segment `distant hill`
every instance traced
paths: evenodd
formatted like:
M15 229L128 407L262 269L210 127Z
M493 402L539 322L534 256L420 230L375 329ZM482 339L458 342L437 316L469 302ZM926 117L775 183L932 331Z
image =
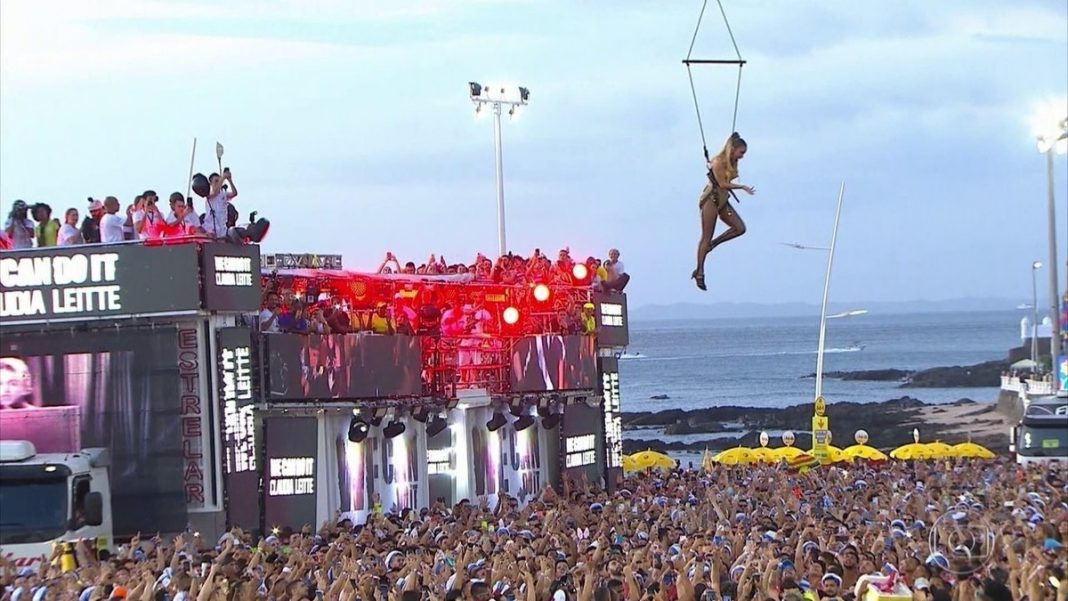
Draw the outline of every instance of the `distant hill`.
M658 321L680 319L757 318L765 317L818 316L820 311L819 305L804 303L785 303L771 304L725 302L705 304L689 303L656 304L633 306L628 309L630 321ZM894 314L960 312L1013 311L1020 302L1004 298L963 298L933 301L923 300L892 302L829 302L827 313L831 314L858 309L866 309L871 314Z

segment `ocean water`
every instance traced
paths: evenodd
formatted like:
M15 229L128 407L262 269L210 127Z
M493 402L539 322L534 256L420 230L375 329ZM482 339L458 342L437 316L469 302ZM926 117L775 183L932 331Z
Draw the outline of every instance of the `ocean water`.
M813 401L815 380L804 376L815 373L820 319L804 317L630 323L631 344L620 363L622 411L652 411L677 408L690 409L726 405L761 407L783 407ZM1019 345L1019 312L879 315L875 314L828 320L824 371L852 371L896 368L914 370L943 366L966 365L1005 358L1009 349ZM998 388L934 389L901 389L898 382L857 382L824 378L823 393L829 403L845 401L878 402L907 395L931 403L948 403L964 398L987 402L996 400ZM653 395L669 395L669 400L651 400ZM627 438L641 437L640 432L628 432Z

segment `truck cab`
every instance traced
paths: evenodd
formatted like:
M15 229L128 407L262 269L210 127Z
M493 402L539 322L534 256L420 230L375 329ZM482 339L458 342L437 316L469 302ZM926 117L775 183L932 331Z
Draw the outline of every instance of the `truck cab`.
M1015 451L1017 463L1023 464L1036 463L1048 463L1058 461L1068 464L1068 397L1058 396L1040 399L1036 398L1029 402L1020 421L1013 429L1011 439L1011 448Z
M111 548L113 543L109 472L110 457L107 449L95 448L73 453L38 454L33 444L27 441L0 441L0 554L19 568L28 567L38 570L41 561L50 558L55 544L83 539L95 540L97 548Z

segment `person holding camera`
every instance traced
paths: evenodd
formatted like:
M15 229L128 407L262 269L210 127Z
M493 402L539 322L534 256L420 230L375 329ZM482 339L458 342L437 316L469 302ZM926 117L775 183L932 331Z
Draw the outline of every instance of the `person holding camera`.
M169 197L170 211L166 218L166 222L168 226L179 226L182 231L187 234L195 233L201 229L201 223L196 213L192 209L192 202L187 203L184 195L180 192L173 192Z
M13 204L13 206L5 225L4 231L11 242L11 249L24 249L33 247L34 232L34 224L28 217L28 206L26 202L22 200L16 200Z

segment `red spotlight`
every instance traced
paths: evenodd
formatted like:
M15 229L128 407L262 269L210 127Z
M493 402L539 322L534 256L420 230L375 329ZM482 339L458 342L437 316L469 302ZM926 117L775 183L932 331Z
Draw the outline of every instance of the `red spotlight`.
M538 283L533 290L533 295L536 301L541 302L547 301L550 297L550 290L548 286L542 283Z
M587 266L583 263L576 263L573 267L572 271L573 275L576 280L582 281L586 280L589 275L589 270Z
M509 306L503 312L503 321L508 325L515 325L519 320L519 311L515 307Z

